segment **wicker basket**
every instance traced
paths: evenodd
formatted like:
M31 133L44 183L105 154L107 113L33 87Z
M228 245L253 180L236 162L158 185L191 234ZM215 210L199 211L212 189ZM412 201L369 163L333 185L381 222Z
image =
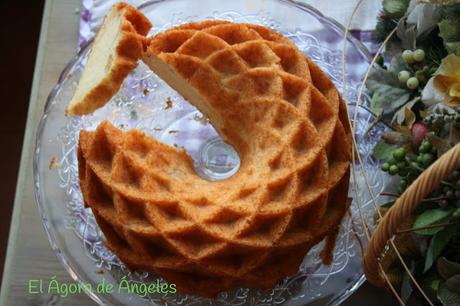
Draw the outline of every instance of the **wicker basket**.
M369 282L376 286L383 287L388 285L383 276L384 272L380 263L380 259L388 243L396 233L397 229L406 219L410 217L413 211L425 197L435 190L440 185L442 180L452 172L460 167L460 143L443 155L419 176L401 196L380 221L372 235L365 253L363 261L364 263L364 272Z

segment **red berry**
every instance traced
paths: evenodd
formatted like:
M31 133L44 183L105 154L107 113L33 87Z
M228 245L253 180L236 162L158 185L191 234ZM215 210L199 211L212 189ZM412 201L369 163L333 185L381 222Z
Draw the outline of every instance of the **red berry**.
M421 144L425 137L428 132L428 128L425 124L418 122L412 126L412 136L414 144L418 146Z

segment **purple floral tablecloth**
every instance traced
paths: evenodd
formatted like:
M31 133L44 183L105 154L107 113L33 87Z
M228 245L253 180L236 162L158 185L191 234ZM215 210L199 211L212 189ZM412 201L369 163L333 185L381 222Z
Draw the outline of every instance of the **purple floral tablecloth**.
M86 42L92 38L100 25L105 14L109 9L118 0L82 0L82 4L78 48L81 48ZM381 1L364 1L355 16L351 25L351 34L358 39L373 53L377 50L377 46L371 42L371 31L375 26L378 12L381 7ZM350 16L357 1L353 0L342 0L339 6L336 0L303 0L297 2L304 2L316 8L326 16L334 19L345 26L348 22ZM124 0L134 6L138 6L148 1L144 0Z

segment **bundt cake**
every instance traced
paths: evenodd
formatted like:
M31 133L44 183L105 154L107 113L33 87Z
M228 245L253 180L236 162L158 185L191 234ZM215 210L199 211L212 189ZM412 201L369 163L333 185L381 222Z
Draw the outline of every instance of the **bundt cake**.
M338 226L348 207L349 164L351 156L351 135L345 106L330 79L290 41L281 35L262 26L216 21L184 24L150 38L143 60L155 73L207 116L222 138L236 149L242 162L237 173L226 180L208 182L197 174L191 157L184 151L159 142L136 130L123 132L104 120L95 131L81 131L78 152L80 185L86 207L91 208L104 235L106 245L131 269L145 270L161 276L176 285L179 292L212 297L222 291L237 287L271 288L284 277L294 274L311 247L328 237L322 256L324 263L330 263Z
M145 37L152 26L149 20L141 13L130 5L123 3L115 4L106 16L102 25L96 37L88 58L83 74L79 82L74 95L66 110L67 115L81 115L88 114L107 103L113 95L115 95L120 88L123 81L130 71L136 67L138 60L142 57L145 43Z

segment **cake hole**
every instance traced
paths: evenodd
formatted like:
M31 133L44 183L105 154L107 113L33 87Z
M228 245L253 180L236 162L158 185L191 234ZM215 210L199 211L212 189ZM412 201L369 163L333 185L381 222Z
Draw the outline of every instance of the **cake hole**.
M214 138L203 144L200 150L199 159L200 157L198 172L202 177L211 181L224 180L234 175L238 170L240 166L240 159L236 151L229 145L224 142L219 138Z

